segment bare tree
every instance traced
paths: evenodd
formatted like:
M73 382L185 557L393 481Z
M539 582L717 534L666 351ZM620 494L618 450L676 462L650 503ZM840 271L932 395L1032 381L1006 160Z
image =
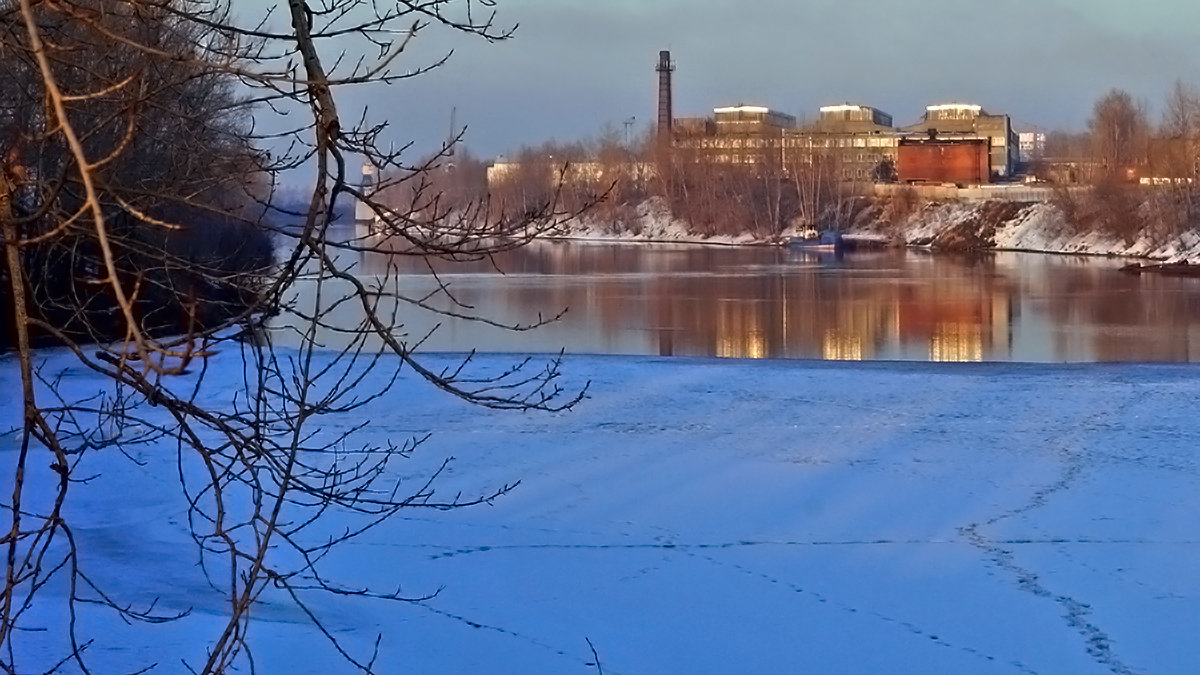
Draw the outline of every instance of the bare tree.
M513 27L499 23L491 3L474 0L286 0L259 17L223 0L7 0L0 4L4 63L17 106L0 111L7 126L0 204L10 321L19 363L23 411L4 535L5 583L0 600L0 667L9 673L72 668L90 673L88 645L104 636L78 634L77 612L100 605L127 621L179 620L180 613L133 607L95 581L67 514L91 458L103 449L173 448L190 530L208 580L225 598L224 624L197 653L179 655L192 672L218 673L253 664L247 639L252 608L267 596L291 600L352 668L375 672L375 653L352 653L325 624L310 602L313 592L400 602L418 600L391 589L364 588L328 574L329 553L406 508L447 509L488 502L513 486L442 499L435 488L443 467L413 484L400 481L392 468L424 439L383 446L319 433L322 417L360 410L405 372L465 401L497 409L560 410L577 404L584 392L560 388L559 360L518 363L497 377L477 374L469 357L453 368L431 367L419 352L425 336L406 332L403 317L426 310L523 331L553 318L534 317L526 324L505 325L458 300L447 285L413 296L397 281L398 256L454 260L480 258L522 244L575 213L560 209L555 188L518 216L497 218L489 200L448 199L439 180L458 138L425 153L385 143L387 122L342 117L338 92L350 86L384 86L435 70L445 59L410 63L408 46L434 30L490 41L510 39ZM272 228L280 259L273 266L229 269L172 248L167 234L188 230L209 213L255 226ZM111 384L100 396L79 401L39 368L34 340L40 332ZM82 328L68 331L41 317L39 247L49 242L77 255L66 268L67 289L53 296ZM59 663L21 664L15 644L33 630L70 636ZM210 317L207 290L172 288L176 275L146 276L148 260L164 270L180 268L198 284L233 285L238 300ZM303 207L289 212L271 205L270 189L293 168L314 176ZM167 327L147 316L148 285L165 286L193 316ZM372 235L335 237L335 217L354 203L367 206L382 226ZM235 357L242 377L234 392L204 393L210 360ZM353 268L360 254L388 255L385 273L362 279ZM42 604L61 601L42 592L51 583L70 588L59 611L37 611ZM371 187L357 183L359 162L367 162L382 179ZM109 300L108 324L87 304L100 294ZM371 369L391 372L373 389L364 384ZM345 306L356 310L349 325L341 319ZM126 671L153 664L121 664Z
M1163 176L1175 179L1195 179L1197 172L1197 158L1200 151L1200 91L1178 79L1166 99L1162 122L1157 140L1159 167Z
M836 157L818 149L806 148L788 155L787 172L793 182L798 198L796 218L809 227L816 227L827 209L840 203L838 177L840 173L840 167Z
M1146 161L1149 128L1144 111L1127 92L1115 88L1095 103L1089 125L1093 155L1100 166L1103 178L1111 180L1124 180L1133 174L1138 166Z
M1200 176L1200 90L1178 79L1166 99L1162 121L1157 137L1153 139L1151 161L1154 177L1159 185L1147 201L1147 207L1150 212L1148 220L1151 228L1164 238L1176 235L1191 228L1197 217L1196 181Z

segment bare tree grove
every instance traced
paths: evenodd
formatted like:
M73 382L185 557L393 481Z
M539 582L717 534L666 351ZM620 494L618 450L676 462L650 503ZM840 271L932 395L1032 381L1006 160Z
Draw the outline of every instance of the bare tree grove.
M339 97L347 87L402 87L408 78L433 75L445 58L414 62L411 46L431 34L497 42L514 36L489 0L285 0L259 12L226 0L1 0L0 151L0 229L3 239L4 326L12 351L4 364L20 371L21 425L7 435L3 536L5 581L0 600L0 669L6 672L95 672L92 657L106 635L88 633L80 614L107 611L114 621L153 624L187 620L186 612L135 605L98 581L73 524L72 498L92 488L94 459L120 454L135 464L140 453L173 453L193 551L221 605L219 627L173 664L127 663L124 672L162 668L209 674L256 668L249 638L251 615L266 595L292 603L350 669L375 673L377 652L357 653L327 629L311 598L337 596L403 602L419 600L389 588L366 588L326 571L329 553L406 509L450 509L489 502L512 488L503 484L476 494L443 496L436 490L443 463L416 482L399 480L395 468L424 438L374 444L320 431L327 415L347 415L384 395L395 377L415 377L470 403L497 409L560 410L576 405L584 391L560 386L559 360L517 363L499 375L480 374L469 358L453 367L433 366L418 352L424 335L409 333L403 320L413 312L441 312L479 322L502 323L456 299L446 285L420 297L403 293L390 262L385 273L360 278L353 266L362 257L474 260L522 244L568 217L553 189L514 211L477 194L447 198L447 164L458 138L427 151L385 141L396 133L370 111L344 116ZM110 385L84 397L43 366L41 349L49 345ZM372 232L335 237L335 217L358 204L368 207L378 223ZM218 369L240 373L237 389L215 398L203 384ZM304 205L280 208L277 187L300 180L307 185ZM50 662L23 663L29 642L59 648ZM366 188L357 180L363 161L382 180ZM129 575L154 574L154 560L131 561ZM365 384L366 371L390 373L372 387ZM537 317L516 331L553 319ZM349 307L356 320L339 324Z

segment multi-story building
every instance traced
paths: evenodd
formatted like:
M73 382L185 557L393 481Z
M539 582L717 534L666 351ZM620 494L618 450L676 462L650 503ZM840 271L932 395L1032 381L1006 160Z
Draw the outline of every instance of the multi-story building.
M819 154L829 159L831 168L839 179L845 182L868 182L889 178L888 173L894 169L900 135L894 127L892 116L874 107L846 103L821 107L816 122L799 129L789 137L786 146L790 152L805 155Z
M870 182L877 174L881 162L890 161L894 164L899 135L891 125L891 116L873 107L846 104L822 108L818 121L798 128L795 117L765 107L744 105L716 108L712 118L684 118L673 121L674 147L690 152L695 159L720 164L767 165L787 171L796 163L814 164L819 158L837 174L830 177L853 182Z
M696 160L724 164L763 165L779 166L783 159L783 138L795 129L796 117L761 106L739 105L715 108L712 118L684 118L675 120L673 126L673 146L693 154Z
M1027 132L1018 132L1020 161L1024 163L1039 161L1045 157L1047 140L1045 132L1032 131Z

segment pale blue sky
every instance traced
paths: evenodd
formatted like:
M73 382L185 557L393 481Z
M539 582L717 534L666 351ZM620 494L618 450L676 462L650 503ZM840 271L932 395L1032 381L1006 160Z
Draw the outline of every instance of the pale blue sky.
M640 127L654 118L657 50L669 48L676 60L675 115L704 115L715 106L744 102L767 105L798 116L812 116L820 105L850 101L880 107L902 124L915 122L927 103L951 100L979 103L992 112L1008 112L1020 126L1082 129L1095 99L1112 87L1124 88L1156 111L1176 78L1200 85L1200 3L1192 0L754 0L498 0L501 18L521 25L513 41L497 45L432 31L421 37L422 54L454 46L456 57L438 73L387 90L355 91L345 98L347 108L369 101L372 119L391 119L395 138L427 147L446 134L451 106L458 107L458 121L469 125L467 146L486 157L553 138L562 141L595 135L605 123L620 128L622 120L636 115Z

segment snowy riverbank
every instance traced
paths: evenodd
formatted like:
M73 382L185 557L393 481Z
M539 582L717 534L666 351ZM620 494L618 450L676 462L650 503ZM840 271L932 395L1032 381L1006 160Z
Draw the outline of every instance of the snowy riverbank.
M567 361L568 384L591 380L591 396L572 414L516 414L472 408L405 375L386 396L360 411L322 424L330 434L371 419L358 440L381 442L434 432L429 444L399 467L413 481L448 455L458 459L439 485L442 493L470 495L518 479L521 487L489 507L449 512L412 511L343 551L329 565L343 580L438 597L416 604L310 598L357 656L368 655L376 633L382 633L378 672L594 673L589 638L606 674L755 672L1188 673L1200 671L1194 637L1200 629L1200 581L1193 569L1200 547L1200 426L1194 408L1200 389L1195 367L1183 365L852 364L601 357L575 357ZM81 605L81 628L98 638L88 651L99 672L127 672L157 661L171 671L200 659L224 608L201 574L182 517L173 447L140 451L141 466L113 451L93 452L79 473L98 476L75 487L69 515L90 571L124 600L193 612L176 624L125 626L109 613ZM342 672L324 639L283 598L267 595L249 634L261 672ZM67 647L60 633L25 633L16 644L28 672L48 670ZM0 357L0 422L5 430L18 421L15 363ZM73 367L63 381L82 397L103 386L93 375ZM202 394L210 403L230 398L235 386L214 378ZM0 435L5 485L10 483L16 440ZM486 356L482 366L501 368L511 357ZM210 368L213 377L234 377L239 368ZM30 618L57 622L56 606Z
M1170 237L1143 230L1131 243L1119 236L1095 232L1077 232L1069 226L1060 210L1050 203L1038 203L1013 209L1013 217L998 221L980 216L998 205L995 201L976 203L943 203L927 205L905 219L895 229L907 245L935 245L939 240L952 247L955 240L969 242L972 246L1005 250L1146 258L1158 260L1200 262L1200 234L1191 231ZM884 228L876 225L869 228L877 232Z
M1020 205L994 201L981 202L927 202L896 221L881 219L878 210L868 209L844 229L849 236L900 245L957 248L963 247L1086 255L1117 256L1200 263L1200 232L1190 231L1169 237L1145 230L1130 243L1119 236L1093 232L1078 233L1068 226L1061 212L1051 202ZM693 233L686 222L673 217L664 201L655 197L638 205L626 224L614 224L590 217L567 223L559 232L560 238L608 241L682 242L728 245L770 244L781 240L749 234L704 236ZM986 216L998 206L1007 207L1009 217L998 221ZM781 239L799 235L797 228L789 228L782 233Z

